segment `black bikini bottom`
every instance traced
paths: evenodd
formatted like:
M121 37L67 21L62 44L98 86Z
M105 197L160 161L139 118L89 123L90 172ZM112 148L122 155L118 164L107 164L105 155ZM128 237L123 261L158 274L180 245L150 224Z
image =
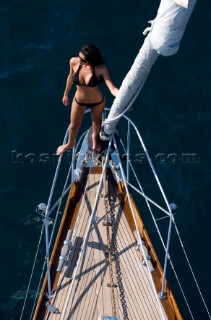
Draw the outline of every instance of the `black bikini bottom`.
M104 100L104 95L102 99L100 102L96 103L84 103L78 102L76 98L75 99L76 103L80 106L86 107L89 108L95 107L101 104Z

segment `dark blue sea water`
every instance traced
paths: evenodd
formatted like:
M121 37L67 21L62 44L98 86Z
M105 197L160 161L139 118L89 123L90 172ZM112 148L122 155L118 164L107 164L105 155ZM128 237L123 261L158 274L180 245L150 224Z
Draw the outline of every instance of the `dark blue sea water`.
M38 163L31 164L26 155L48 153L52 155L61 142L69 120L69 109L62 106L61 100L68 71L69 57L77 55L80 46L86 43L94 43L100 48L109 69L111 77L116 86L120 85L144 40L142 32L147 25L147 21L154 18L160 1L127 0L117 1L76 0L34 1L12 0L0 2L1 38L0 82L1 94L1 167L0 196L1 200L0 247L1 260L0 269L0 320L14 320L19 319L41 228L41 222L36 219L35 208L38 203L47 201L55 167L52 161L48 164ZM177 203L179 207L176 219L187 253L207 304L211 310L210 249L211 238L210 197L210 135L211 71L210 67L211 47L210 37L211 1L200 0L196 5L177 55L167 58L160 57L154 66L140 96L135 103L130 116L136 123L147 146L169 200ZM195 319L200 320L208 319L195 288L189 277L184 258L178 252L178 244L173 238L171 248L171 253ZM171 279L171 286L185 319L190 319L175 281ZM197 154L197 161L193 163L184 163L180 157L187 152ZM31 297L24 316L25 320L30 319ZM30 292L32 297L39 277L37 273ZM109 92L105 90L109 107L113 99ZM155 157L161 152L164 156L164 160L161 164ZM169 155L175 153L178 160L173 164ZM37 255L40 262L44 257L44 249ZM153 193L148 180L148 189ZM140 175L143 170L140 164Z

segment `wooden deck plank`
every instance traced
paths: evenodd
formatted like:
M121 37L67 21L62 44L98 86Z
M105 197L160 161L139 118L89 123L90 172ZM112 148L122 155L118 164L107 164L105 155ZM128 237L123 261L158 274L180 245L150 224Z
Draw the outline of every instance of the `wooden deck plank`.
M154 293L152 289L152 285L150 281L147 268L141 264L140 260L140 256L138 252L133 247L134 253L135 254L130 254L133 252L128 252L131 256L129 259L129 263L133 263L133 268L134 268L131 273L135 275L136 274L135 272L141 269L142 271L142 280L145 285L146 286L137 286L137 290L142 291L138 293L143 296L143 306L145 309L148 305L148 311L151 315L152 318L156 319L156 314L158 313L159 315L159 309L155 307L153 307L157 305L155 298ZM134 278L134 284L136 285L141 280L136 278L135 280ZM147 295L145 294L147 291ZM146 296L148 296L147 300ZM125 223L127 224L126 220ZM120 237L121 239L121 234ZM138 272L137 275L138 277ZM154 306L153 304L154 301Z
M142 266L140 262L140 255L135 248L135 240L128 224L127 220L121 210L118 200L114 200L114 213L117 220L118 218L116 229L116 236L119 255L119 262L121 270L121 274L118 278L115 271L114 281L120 284L120 277L122 280L123 291L121 294L119 286L115 289L115 293L117 304L117 315L119 320L127 319L160 320L161 318L157 305L157 301L151 292L151 285L146 267ZM75 320L82 319L98 320L99 316L106 315L112 315L112 307L111 288L107 287L107 283L110 282L109 268L103 252L107 244L106 227L102 225L102 220L97 225L97 230L93 226L90 235L88 243L87 250L83 265L79 267L81 274L80 279L78 276L74 285L74 296L70 300L66 315L67 319ZM99 174L91 174L86 196L83 200L80 207L80 212L75 225L78 228L73 231L72 240L77 236L83 238L89 219L94 202L96 191L96 186L98 185L100 176ZM66 273L60 276L61 290L58 290L57 295L54 300L54 304L61 312L68 293L71 275L73 271L73 265L70 264ZM100 198L96 214L101 220L105 214L104 198ZM49 314L48 319L53 320L60 319L61 315ZM127 301L127 311L123 311L122 302ZM115 262L112 270L116 270Z
M83 314L81 315L81 319L88 317L88 318L93 319L97 318L98 316L98 308L93 309L97 304L98 294L99 294L102 283L101 265L102 265L101 255L101 251L102 251L104 247L104 243L103 243L101 238L99 242L99 236L100 236L97 223L96 221L95 225L96 226L92 228L93 231L91 232L89 242L92 248L93 252L93 264L95 267L92 272L92 279L93 285L92 292L90 291L87 295L88 307L87 309L83 308ZM90 198L90 206L93 207L96 194L96 189L94 189ZM99 201L96 214L97 217L101 217L99 213L102 213L102 208L100 198ZM103 300L99 301L99 305L102 309L102 306ZM96 181L95 179L94 184L98 183L97 179Z
M125 299L130 306L129 310L131 309L133 319L139 319L140 315L139 309L137 310L136 306L140 306L140 292L135 289L137 288L133 285L137 282L133 280L137 273L134 269L134 265L132 265L132 268L127 269L131 259L129 252L133 249L135 243L133 238L129 238L128 231L125 227L123 233L120 232L123 228L122 224L124 219L124 215L120 215L119 209L116 213L117 219L121 221L116 223L116 227L118 247L120 254L119 259L121 267L122 276L125 294ZM142 318L146 320L145 314L144 310L142 310ZM130 249L125 251L126 247L130 247ZM127 236L127 241L125 240ZM137 271L140 273L140 270Z
M147 289L146 287L142 290L143 286L144 283L145 285L145 281L148 281L148 273L146 267L143 266L140 262L140 256L138 252L136 251L135 247L135 243L134 239L131 234L130 230L126 230L129 232L125 232L125 229L129 227L126 220L123 215L122 220L125 225L123 229L121 226L119 232L120 230L119 238L123 244L122 243L122 248L125 248L128 243L131 247L131 249L126 252L128 262L124 265L127 266L127 272L125 273L131 273L132 277L131 278L132 281L135 289L141 291L139 290L145 291ZM141 273L143 282L141 288L137 284L139 283L139 279L138 276L141 271Z
M122 259L122 266L124 267L130 265L130 272L126 271L123 278L128 285L132 281L131 289L136 287L136 283L140 283L140 280L143 281L143 275L145 278L145 289L151 287L151 283L149 281L149 277L147 269L140 264L140 260L138 256L138 252L135 249L134 243L134 239L124 214L123 214L121 218L121 223L115 224L117 231L117 238L119 241L120 246L119 247L120 251L125 249L128 244L132 245L131 249L126 251L120 258L120 262ZM143 308L142 313L144 313L147 305L149 305L147 312L147 314L151 314L152 319L156 319L156 315L151 313L153 309L152 303L148 303L154 301L155 305L157 302L153 294L152 294L150 299L145 299L145 302L143 304ZM133 293L133 297L137 301L134 301L133 305L140 306L140 296L145 297L145 296L140 290L142 286L137 286L138 291ZM134 277L142 272L142 279L139 279L139 281ZM132 265L129 263L134 260ZM118 212L116 212L116 216L118 217ZM126 257L127 260L123 261ZM127 275L130 274L129 278ZM116 202L115 205L116 208ZM135 267L138 266L138 268Z
M92 255L93 253L89 246L87 248L87 252L85 256L84 263L83 267L79 265L79 270L81 269L82 272L85 276L82 275L82 279L78 279L75 284L74 289L74 297L73 304L70 303L68 308L66 314L69 314L69 318L82 319L80 316L80 307L79 307L82 302L83 299L81 298L80 293L83 288L85 290L86 283L90 283L92 278L92 272L88 270L90 270L93 262ZM78 229L79 229L79 233L82 237L84 235L91 211L92 205L90 202L92 197L90 192L92 184L96 185L95 184L95 179L90 179L87 194L84 199L83 208L83 217L84 217L83 221L79 220L79 224ZM78 308L74 309L74 304L77 300L79 296L81 299L78 304ZM75 289L77 285L77 292L75 292ZM73 309L71 312L68 309ZM94 178L93 174L91 177ZM87 308L82 308L85 309Z
M98 272L99 273L99 277L97 282L96 283L95 301L93 303L90 315L90 319L98 319L99 315L102 315L104 310L103 309L104 302L103 291L104 274L106 270L107 266L106 265L105 256L104 252L106 245L104 234L104 227L102 226L102 222L100 221L97 225L98 228L97 233L94 233L94 240L97 244L98 241L98 245L98 250L95 250L95 265L99 264L99 266L95 268L95 276ZM104 216L104 205L103 200L104 199L100 198L98 207L97 211L97 215L101 220ZM100 241L99 243L99 239L100 237Z
M119 306L122 310L124 315L124 318L134 319L138 319L139 318L135 307L133 303L135 292L133 292L130 281L127 283L124 278L125 276L123 270L124 266L127 261L125 254L120 256L119 252L121 248L118 237L119 235L119 230L120 226L118 222L117 221L118 226L118 230L115 236L117 242L118 252L118 256L116 260L115 266L116 272L118 275L116 278L116 282L118 286L118 290L119 298L121 302Z
M87 302L88 300L89 302L87 305L86 303L84 304L88 306L88 308L82 308L81 314L80 311L77 315L77 319L83 319L84 314L86 314L86 318L91 312L91 310L90 305L92 308L92 306L94 303L93 299L92 300L89 298L93 298L93 296L91 288L87 293L86 298ZM93 206L94 201L96 193L95 188L94 191L92 195L88 198L86 199L86 203L88 207L92 208ZM92 271L92 277L88 280L89 284L92 280L93 284L92 286L96 286L97 283L101 282L99 275L95 280L94 276L97 274L97 270L94 271L96 272ZM95 228L92 228L92 231L90 236L89 243L90 244L91 242L96 244L98 240L98 239ZM96 266L100 264L100 261L99 254L97 254L95 261L93 259L93 263L95 262ZM97 181L93 181L93 184L95 185L99 182ZM98 250L94 249L93 250L96 254L99 250L99 247ZM99 216L98 212L100 206L98 206L97 215ZM93 317L94 316L90 317L93 318Z
M69 289L68 286L70 283L70 273L73 271L72 266L71 262L67 268L66 268L65 272L66 276L63 276L63 273L61 273L59 281L61 281L60 287L63 289L59 291L54 302L54 306L58 308L61 312ZM75 241L77 236L83 237L85 228L89 214L88 215L88 210L86 204L85 199L83 198L79 211L79 213L77 219L72 237L72 241ZM58 315L50 314L49 320L55 319L59 319ZM91 182L92 181L87 182L90 184Z
M149 313L151 319L157 319L156 314L152 314L153 309L151 303L148 301L154 301L155 303L155 298L150 294L147 299L146 292L150 293L148 287L152 285L147 281L147 276L148 276L147 272L146 267L142 266L136 252L131 253L132 249L125 253L125 257L122 257L122 259L126 260L122 263L123 275L126 284L130 285L130 292L133 297L133 306L137 306L137 312L142 314L143 319L148 319ZM121 232L119 237L123 239L123 234L125 238L128 234ZM124 248L126 244L120 244L120 249ZM139 285L140 281L140 273L141 275L141 280L142 286ZM160 315L159 317L158 319L160 319Z

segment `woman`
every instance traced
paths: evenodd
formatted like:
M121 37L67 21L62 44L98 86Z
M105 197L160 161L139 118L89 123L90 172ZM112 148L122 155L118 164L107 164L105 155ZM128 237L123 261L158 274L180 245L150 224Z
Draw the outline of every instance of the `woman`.
M105 98L100 90L99 91L98 85L103 79L112 94L116 97L118 90L114 85L111 80L107 69L102 58L99 50L93 45L84 45L81 49L78 56L70 59L70 71L67 80L64 95L62 101L65 106L69 106L69 101L68 94L73 84L76 84L76 92L74 97L72 103L68 141L67 144L59 146L56 152L58 156L74 146L76 137L82 122L83 115L87 107L90 108L91 112L93 128L92 141L93 139L93 149L96 153L100 152L100 145L98 138L101 126L101 117L106 103Z

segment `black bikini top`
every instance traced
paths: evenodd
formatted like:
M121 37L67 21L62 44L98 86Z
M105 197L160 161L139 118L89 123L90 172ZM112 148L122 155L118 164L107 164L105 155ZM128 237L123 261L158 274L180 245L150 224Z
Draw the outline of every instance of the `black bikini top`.
M73 83L77 85L92 87L96 87L101 81L101 79L98 79L98 78L95 73L95 69L93 65L93 72L91 77L88 83L89 84L84 84L80 83L79 78L79 73L81 69L82 65L79 65L79 66L76 72L73 74L72 79Z

